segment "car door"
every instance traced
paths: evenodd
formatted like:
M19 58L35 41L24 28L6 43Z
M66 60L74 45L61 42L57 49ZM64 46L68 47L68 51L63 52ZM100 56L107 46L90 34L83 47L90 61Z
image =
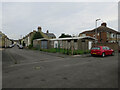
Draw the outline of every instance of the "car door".
M112 55L113 51L113 50L108 47L109 49L109 55Z
M106 54L104 55L108 55L108 52L106 47L102 47L102 49L105 51L102 51Z
M111 55L112 53L111 49L108 47L106 47L108 55Z
M106 47L105 46L107 55L109 55L109 49L110 48Z

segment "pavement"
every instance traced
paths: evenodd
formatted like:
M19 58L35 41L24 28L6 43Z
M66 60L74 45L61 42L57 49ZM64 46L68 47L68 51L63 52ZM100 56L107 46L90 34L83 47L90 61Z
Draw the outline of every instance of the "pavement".
M46 53L34 50L18 49L16 45L15 47L6 49L5 48L2 52L2 88L118 88L118 55L116 52L115 56L108 56L103 58L101 57L93 57L88 54L87 55L67 56L61 57L61 55L53 53L53 54Z

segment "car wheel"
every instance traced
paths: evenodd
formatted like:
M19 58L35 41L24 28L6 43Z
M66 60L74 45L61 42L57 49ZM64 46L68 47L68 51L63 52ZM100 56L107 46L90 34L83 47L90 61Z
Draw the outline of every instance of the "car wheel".
M105 57L105 53L102 53L102 57Z

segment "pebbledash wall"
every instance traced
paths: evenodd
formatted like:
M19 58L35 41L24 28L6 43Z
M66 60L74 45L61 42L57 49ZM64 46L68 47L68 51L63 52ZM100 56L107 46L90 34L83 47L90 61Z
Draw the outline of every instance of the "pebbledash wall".
M37 48L38 49L50 49L51 47L51 43L49 39L43 38L41 39L37 39L33 40L33 47Z

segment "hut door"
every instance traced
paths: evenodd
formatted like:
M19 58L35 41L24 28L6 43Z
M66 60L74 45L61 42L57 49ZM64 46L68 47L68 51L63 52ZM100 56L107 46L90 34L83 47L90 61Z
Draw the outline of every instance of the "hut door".
M43 49L47 49L47 41L41 41L41 48Z

